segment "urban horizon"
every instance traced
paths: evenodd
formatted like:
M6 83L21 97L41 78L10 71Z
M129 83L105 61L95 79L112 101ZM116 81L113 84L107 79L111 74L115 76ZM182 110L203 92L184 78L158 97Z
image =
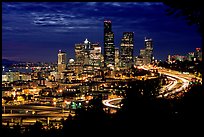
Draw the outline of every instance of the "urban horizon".
M110 8L116 9L120 8L119 13L114 12L112 13L104 13L104 16L100 16L99 20L93 20L92 22L85 16L91 14L88 10L80 17L86 22L77 23L76 20L81 15L73 15L77 12L73 8L69 14L65 12L66 7L71 7L75 4L81 6L82 10L87 6L92 7L96 14L91 15L91 18L95 18L101 13L99 3L95 2L79 3L37 3L30 3L16 2L9 3L3 2L3 26L2 59L6 59L18 61L33 62L57 62L57 52L61 50L67 53L68 58L75 58L74 45L83 41L87 38L90 42L94 43L98 42L102 49L102 54L104 54L104 45L102 23L105 19L111 20L113 24L112 27L114 35L114 45L120 49L123 32L134 32L134 44L133 56L139 56L140 49L144 48L144 41L145 37L152 38L154 49L153 53L155 59L165 61L168 55L186 55L190 52L194 52L196 47L197 48L201 47L201 38L196 30L195 26L188 26L186 25L184 20L170 17L165 14L165 9L168 9L162 3L140 2L133 3L132 7L129 2L125 3L116 2L114 3L102 2L100 7L106 6ZM156 21L155 15L161 15L160 19L163 23L167 22L169 23L160 27L167 30L167 26L172 26L172 30L168 28L168 31L161 31L159 26L152 25L148 24L148 18L152 22ZM124 19L118 14L128 9L133 11L139 8L143 13L133 16L129 15ZM28 28L24 28L19 23L28 18L28 13L33 18L29 18L31 24L32 34ZM29 9L27 14L22 14L20 17L20 13L28 7L36 7L36 9ZM21 18L14 20L12 13ZM57 39L50 39L48 35L52 35ZM156 8L160 9L157 12L151 12ZM57 8L60 4L65 6L62 8ZM27 34L26 39L22 37ZM43 40L38 36L42 35ZM18 32L20 34L14 34L14 32ZM175 36L180 34L180 38L176 37L178 36ZM18 11L17 11L18 7L21 11ZM51 12L51 8L55 9ZM44 13L48 10L48 14ZM136 29L133 25L137 25ZM74 21L69 21L70 18ZM177 23L177 28L174 27ZM11 36L14 39L10 40ZM40 11L37 11L38 7ZM188 30L185 30L187 26ZM175 28L175 34L173 31ZM39 30L39 32L35 31Z
M180 2L181 7L173 2L168 3L154 2L127 2L123 3L117 2L62 2L41 2L7 2L3 2L2 49L3 57L14 61L2 60L2 135L23 137L30 136L57 136L61 137L73 134L77 136L85 133L104 136L111 135L108 131L113 132L115 136L122 133L130 133L137 136L140 132L144 136L148 133L160 133L168 131L172 133L176 130L183 132L182 128L191 130L195 128L197 132L203 118L204 98L202 82L203 70L201 40L196 28L200 31L202 27L200 3L193 8L188 8L193 4L189 1L184 3ZM188 18L194 25L189 27L184 20L165 15L165 4L170 6L169 12L183 12L189 14L181 16Z

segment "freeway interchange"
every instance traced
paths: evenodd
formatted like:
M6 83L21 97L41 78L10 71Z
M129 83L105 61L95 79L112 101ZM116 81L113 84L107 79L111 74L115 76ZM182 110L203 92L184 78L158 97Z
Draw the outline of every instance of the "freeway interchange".
M160 93L158 97L170 98L174 98L176 96L182 95L183 92L186 92L186 90L189 86L189 82L190 82L192 78L196 78L201 81L202 84L202 79L193 75L189 74L183 74L177 71L167 69L153 66L151 65L144 65L139 67L141 69L148 70L157 69L158 71L158 73L165 75L170 82L166 85L165 85L161 88L159 93ZM121 107L117 105L114 105L122 100L122 98L113 98L115 99L111 99L103 100L103 104L107 107L111 108L118 109Z

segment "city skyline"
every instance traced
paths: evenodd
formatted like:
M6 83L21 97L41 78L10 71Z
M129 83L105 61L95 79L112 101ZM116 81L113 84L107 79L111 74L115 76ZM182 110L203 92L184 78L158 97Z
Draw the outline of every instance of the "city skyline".
M149 37L153 39L154 43L154 52L153 52L155 59L165 60L168 54L178 54L185 55L189 52L194 51L196 47L201 47L201 38L195 26L188 26L185 20L181 18L175 18L171 16L167 16L165 11L168 7L161 3L155 2L152 3L148 2L83 2L61 2L57 3L45 2L2 2L2 58L19 61L27 61L36 62L40 61L47 62L57 62L57 54L60 49L66 52L68 58L74 58L75 54L74 49L76 44L87 39L93 43L97 43L97 41L103 50L104 48L103 40L104 30L103 24L106 19L111 20L112 24L112 30L114 34L114 41L115 47L119 48L121 43L121 39L123 35L123 32L134 32L134 56L138 56L140 51L144 46L144 38ZM76 10L80 7L80 11Z

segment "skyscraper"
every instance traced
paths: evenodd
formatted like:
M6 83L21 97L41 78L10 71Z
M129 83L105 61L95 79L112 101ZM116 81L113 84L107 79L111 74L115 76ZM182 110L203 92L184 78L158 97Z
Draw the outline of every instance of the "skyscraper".
M78 67L79 73L93 73L95 71L99 70L101 66L101 46L100 48L99 43L92 43L86 39L83 44L75 44L75 50L76 64Z
M115 52L114 37L114 33L112 31L112 26L111 21L107 20L105 20L104 23L104 67L109 67L113 66L111 67L115 66Z
M96 43L92 44L92 50L90 52L90 58L92 61L92 65L93 63L94 68L100 69L101 63L101 48L99 44L100 43Z
M66 53L61 51L62 50L59 50L58 57L58 72L60 76L61 80L63 78L62 73L66 68Z
M119 48L116 48L115 46L115 68L118 68L119 67L120 59Z
M121 63L121 67L124 68L128 69L129 68L133 65L133 52L134 40L133 42L134 33L132 32L124 32L123 35L123 37L121 41L121 50L120 55Z
M80 65L82 65L84 62L84 44L80 43L81 44L75 44L75 55L76 63Z
M75 60L75 65L77 69L74 71L78 74L81 73L83 71L84 57L84 44L80 43L81 44L75 44L75 58L76 62Z
M153 59L152 60L153 56L153 43L152 39L148 38L145 37L145 42L144 40L145 44L145 56L146 60L145 58L146 62L145 64L147 64L151 63Z

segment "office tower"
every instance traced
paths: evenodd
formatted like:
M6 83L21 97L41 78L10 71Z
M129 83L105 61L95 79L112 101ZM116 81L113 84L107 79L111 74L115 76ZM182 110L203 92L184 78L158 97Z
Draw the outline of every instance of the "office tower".
M66 69L66 53L61 51L62 50L59 50L58 57L58 72L61 73Z
M120 64L120 59L119 48L116 48L115 46L115 68L118 68Z
M82 73L83 69L84 61L84 47L85 49L84 43L79 43L81 44L75 44L75 58L76 62L75 60L75 65L77 69L76 68L75 73L79 74Z
M90 52L90 58L92 65L93 63L94 71L96 69L100 69L101 65L101 54L102 56L101 52L101 48L99 44L100 43L93 43L92 46L92 50Z
M96 71L99 70L101 66L101 46L100 48L99 43L92 43L86 39L83 44L75 44L75 51L76 63L77 67L78 65L79 73L86 73L93 74L95 70Z
M90 43L87 38L86 40L85 38L84 45L84 53L83 51L84 55L84 65L91 65L92 64L91 61L90 52L92 49L91 41Z
M121 63L121 67L126 69L130 68L133 64L133 50L134 40L133 42L134 33L132 32L124 32L123 35L123 37L121 41L121 48L120 57Z
M84 62L84 44L80 44L82 43L78 44L75 44L75 55L76 63L80 65L82 65Z
M112 26L111 21L105 20L104 23L104 67L114 67L115 65L115 52L114 37L114 33L112 31Z
M145 37L145 54L146 60L145 64L147 64L151 63L153 59L152 60L153 56L153 43L152 39L148 38Z
M144 49L140 49L140 55L136 57L135 58L135 65L140 66L138 65L142 65L146 63L146 50Z

